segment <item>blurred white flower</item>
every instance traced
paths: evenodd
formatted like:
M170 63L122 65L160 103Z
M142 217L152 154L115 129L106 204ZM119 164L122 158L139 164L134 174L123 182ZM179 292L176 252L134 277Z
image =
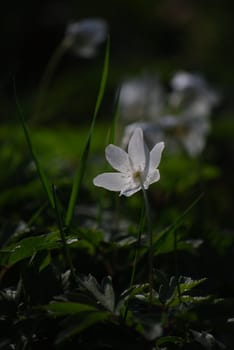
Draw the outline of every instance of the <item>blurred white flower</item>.
M97 51L97 46L104 42L107 36L108 26L106 21L102 19L96 18L91 18L89 19L85 19L75 22L70 23L67 27L64 41L64 45L71 47L75 54L81 57L90 58L96 55Z
M144 75L123 82L121 87L119 99L119 104L120 116L123 120L127 121L144 120L150 120L154 119L161 114L163 108L165 103L165 97L163 89L159 82L157 77L144 74Z
M220 97L214 90L210 88L205 80L201 75L180 71L175 74L171 81L172 91L166 95L158 80L148 77L144 79L137 79L124 83L120 95L120 113L127 121L132 123L125 128L121 144L125 149L135 129L139 127L143 130L147 145L151 147L156 143L163 139L169 152L175 153L183 149L189 156L196 156L201 153L205 146L206 142L206 138L211 126L210 119L210 115L214 106L218 104Z
M159 181L160 178L160 174L157 168L161 159L161 154L164 148L164 143L162 142L156 144L150 152L144 141L143 132L141 128L136 128L130 138L128 145L128 153L121 148L111 144L107 146L105 152L107 160L114 169L118 171L118 172L99 174L93 181L94 185L113 191L120 192L120 195L130 196L142 189L142 185L146 190L153 183Z
M220 97L217 92L210 88L205 80L201 75L189 73L184 71L178 71L174 76L171 81L172 92L169 97L169 105L173 108L175 108L184 115L195 117L208 117L211 113L212 108L217 105L220 100Z
M185 116L176 116L172 115L161 117L157 122L138 122L130 124L125 128L121 146L125 149L136 128L142 128L148 147L152 147L156 143L163 139L164 140L168 151L174 153L178 152L182 149L191 156L196 156L201 153L205 146L206 138L208 132L210 128L209 120L205 118L193 118Z

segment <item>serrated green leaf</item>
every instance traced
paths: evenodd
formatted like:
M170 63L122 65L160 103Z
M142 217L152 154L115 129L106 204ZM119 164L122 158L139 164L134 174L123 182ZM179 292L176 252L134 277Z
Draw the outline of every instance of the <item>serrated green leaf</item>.
M181 294L182 294L189 291L199 285L207 280L207 278L203 278L198 280L193 280L192 278L188 277L181 277L179 282L180 284L180 290ZM181 283L181 279L184 279L183 283L182 281Z
M172 307L179 305L181 302L188 303L193 304L191 303L196 303L203 302L209 299L211 297L209 296L204 296L206 297L200 296L192 296L185 294L206 280L206 278L203 278L199 280L194 280L189 277L180 276L179 280L177 283L175 278L176 285L175 283L174 288L174 289L170 296L167 300L167 305L169 305Z
M182 303L187 304L197 304L202 303L209 300L210 298L210 296L197 296L183 295L179 297L177 296L175 296L172 301L171 300L169 304L171 308L177 306Z
M102 281L102 283L100 286L95 278L95 277L90 274L89 275L84 277L81 281L82 285L91 293L92 293L95 298L108 310L112 312L114 311L115 307L115 294L112 285L112 281L110 276L105 277Z

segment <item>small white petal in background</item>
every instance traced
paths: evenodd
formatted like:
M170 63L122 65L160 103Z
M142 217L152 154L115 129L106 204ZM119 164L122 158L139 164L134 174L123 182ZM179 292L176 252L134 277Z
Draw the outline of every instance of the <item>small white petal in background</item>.
M122 83L120 93L119 100L120 118L125 121L128 122L139 120L152 120L159 116L160 116L165 104L165 96L164 91L158 80L157 76L152 76L145 74L138 77L127 80Z
M113 168L119 171L115 173L103 173L94 178L93 183L97 186L113 191L120 192L120 195L124 195L128 197L142 189L142 185L146 190L153 183L158 181L160 178L159 170L157 168L161 159L161 154L164 148L164 143L160 142L149 152L147 145L145 143L142 129L138 127L139 128L135 128L129 140L128 149L128 153L116 146L112 145L108 145L106 148L106 158Z
M169 103L172 107L179 108L183 115L194 117L206 117L210 116L212 109L220 102L220 97L217 92L210 88L205 80L202 76L198 74L193 74L185 71L181 71L176 73L173 77L171 81L172 92L169 97Z
M86 58L91 58L97 54L97 50L98 46L106 40L108 31L108 27L107 23L104 19L98 18L90 18L84 19L79 21L70 23L67 27L65 35L64 43L72 49L75 54L81 57Z
M158 142L163 139L167 147L167 151L173 153L177 153L182 150L192 157L199 155L206 146L206 137L211 128L210 116L214 107L219 103L220 97L218 93L212 89L201 75L180 71L175 74L171 81L172 91L166 94L158 81L154 76L140 76L124 83L121 90L119 103L120 109L120 116L123 121L132 122L125 127L122 139L122 146L125 150L130 139L136 128L142 128L145 138L146 144L151 148Z
M193 157L198 155L204 150L207 135L210 129L210 121L206 118L192 118L185 116L170 115L161 117L157 122L138 122L130 124L125 128L122 140L122 147L125 149L135 129L141 127L144 133L145 141L149 148L153 147L158 142L163 139L166 145L168 153L178 153L183 149L189 156Z

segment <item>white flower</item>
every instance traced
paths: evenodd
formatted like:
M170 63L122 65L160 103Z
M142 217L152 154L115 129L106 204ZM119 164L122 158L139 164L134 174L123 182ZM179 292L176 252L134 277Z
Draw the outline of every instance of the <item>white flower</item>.
M128 153L121 148L111 144L107 146L105 152L107 160L114 169L118 171L118 172L103 173L94 178L93 183L97 186L113 191L120 192L120 195L130 196L142 189L142 185L146 190L153 183L159 181L160 177L159 171L157 168L161 159L161 154L164 148L164 143L159 141L150 152L144 141L142 128L136 128L129 141L128 148Z
M120 117L125 121L143 120L147 119L152 120L156 119L161 113L165 103L165 96L164 91L159 81L157 76L145 74L134 78L124 81L121 86L120 94L119 99Z
M193 157L197 156L202 152L205 147L206 137L210 129L210 124L209 119L200 117L195 118L184 116L167 115L162 117L157 122L138 122L130 124L124 129L124 133L122 141L122 147L125 148L129 141L135 129L139 127L143 130L146 144L150 147L161 140L164 139L168 152L173 153L178 153L183 149L189 156Z
M96 55L98 45L105 41L107 36L108 26L105 20L98 18L88 18L79 21L70 23L67 27L65 37L65 45L73 48L73 50L78 56L86 58L90 58Z
M182 112L183 115L187 115L189 117L208 117L211 113L212 109L219 103L220 97L217 92L210 88L207 82L202 76L198 74L193 74L188 72L182 71L178 71L171 80L172 92L169 97L169 103L172 107L179 108Z

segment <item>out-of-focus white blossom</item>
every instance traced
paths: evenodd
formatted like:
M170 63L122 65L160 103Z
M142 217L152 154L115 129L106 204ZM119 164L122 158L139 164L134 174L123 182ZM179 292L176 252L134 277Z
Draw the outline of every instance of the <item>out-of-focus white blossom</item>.
M64 43L67 47L71 47L71 48L75 54L81 57L87 58L91 58L96 55L98 46L105 41L107 36L108 28L107 22L103 19L99 18L90 18L84 19L79 21L70 23L67 27L65 35Z
M119 105L120 115L121 119L128 122L138 120L152 120L159 116L164 108L165 100L165 96L164 91L162 87L159 82L157 77L144 74L144 75L131 79L127 80L123 82L121 87L119 99Z
M142 128L145 137L145 141L150 149L155 143L156 143L163 139L168 151L174 153L178 152L182 149L188 154L193 157L201 153L205 146L207 133L209 132L210 126L209 120L205 118L194 118L183 116L182 117L170 115L162 117L156 122L138 122L130 124L125 128L122 143L122 147L125 148L136 128Z
M216 106L220 100L220 97L217 92L210 88L205 80L201 75L189 73L190 72L180 71L175 74L171 81L172 92L169 97L169 105L173 108L179 109L180 113L187 116L196 117L207 117L211 115L212 108Z
M156 143L163 139L169 152L177 152L182 149L190 156L196 156L201 153L205 146L207 135L211 128L210 117L213 108L218 104L220 97L207 83L201 75L180 71L174 75L171 81L171 92L165 93L158 80L149 76L143 78L141 77L127 81L122 87L120 97L120 115L124 121L132 123L125 128L122 140L122 145L125 149L130 138L136 128L140 127L144 132L146 142L150 148Z

